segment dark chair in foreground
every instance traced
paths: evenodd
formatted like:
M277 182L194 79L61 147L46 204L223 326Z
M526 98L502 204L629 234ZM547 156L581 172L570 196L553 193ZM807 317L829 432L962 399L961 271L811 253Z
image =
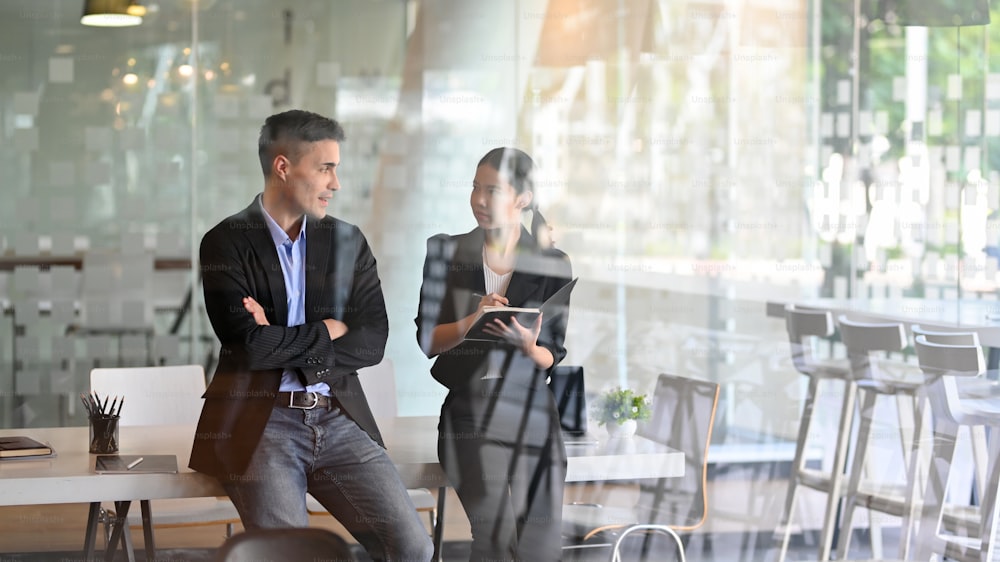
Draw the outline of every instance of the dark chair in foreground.
M242 562L250 560L277 560L299 561L322 560L332 562L355 562L347 541L331 531L320 528L287 528L285 529L265 529L249 531L237 534L227 540L219 550L215 558L216 562Z
M706 488L708 450L719 396L719 384L672 375L660 374L653 397L651 420L639 424L638 435L682 451L685 459L685 475L640 483L639 500L635 506L623 509L596 505L565 505L563 509L564 537L570 540L572 544L564 544L564 550L604 547L612 549L611 560L619 560L623 539L630 535L643 534L649 540L650 534L659 533L672 537L676 543L680 561L685 560L683 543L677 533L694 531L704 523L708 515ZM663 554L650 554L649 560L664 560ZM643 555L649 550L649 541L643 543Z

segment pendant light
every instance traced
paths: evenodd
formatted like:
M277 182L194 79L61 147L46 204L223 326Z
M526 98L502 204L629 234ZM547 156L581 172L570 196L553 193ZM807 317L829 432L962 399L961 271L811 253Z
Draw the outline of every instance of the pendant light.
M142 16L145 12L145 8L139 5L133 0L85 0L83 14L80 21L84 25L100 27L123 27L140 25L142 21Z

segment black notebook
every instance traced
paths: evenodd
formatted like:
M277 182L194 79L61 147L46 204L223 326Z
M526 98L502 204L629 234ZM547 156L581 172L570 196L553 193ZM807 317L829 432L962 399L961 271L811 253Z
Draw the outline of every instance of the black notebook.
M10 437L0 437L0 459L5 458L10 458L51 455L53 451L48 445L26 436L12 436Z
M147 473L178 473L177 459L175 455L98 455L95 464L95 472L102 474L124 474Z
M467 341L498 341L499 337L485 332L484 327L499 318L504 324L509 324L512 318L517 318L518 322L523 326L529 327L535 322L539 314L544 314L543 323L553 320L562 314L568 306L570 294L578 279L574 279L557 291L538 308L531 308L496 306L490 306L484 307L466 333L463 339Z

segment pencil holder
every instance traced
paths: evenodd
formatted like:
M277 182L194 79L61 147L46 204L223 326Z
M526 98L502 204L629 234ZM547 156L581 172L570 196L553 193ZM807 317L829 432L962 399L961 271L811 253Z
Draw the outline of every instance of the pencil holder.
M117 453L119 450L119 416L115 415L100 415L91 417L89 426L90 444L88 452L98 454L106 454Z

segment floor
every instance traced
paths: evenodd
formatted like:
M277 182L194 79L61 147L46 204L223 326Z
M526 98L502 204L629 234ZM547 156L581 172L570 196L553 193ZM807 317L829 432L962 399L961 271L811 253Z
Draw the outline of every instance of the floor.
M687 537L686 549L688 560L704 562L774 561L776 557L774 531L780 512L786 482L783 478L746 480L747 475L761 476L758 472L732 471L716 475L710 486L709 494L711 509L709 520L700 530ZM87 512L84 504L0 508L0 562L39 562L79 560ZM225 539L225 526L219 525L157 530L157 562L171 561L192 562L211 561L215 550ZM444 559L449 562L469 559L469 527L457 498L450 491L446 510ZM566 490L567 501L598 498L607 505L629 505L636 493L634 485L577 485ZM815 533L794 533L788 560L816 560ZM607 560L607 550L567 553L565 561ZM343 530L330 516L312 516L310 525L327 528L346 536ZM648 560L670 560L673 546L654 543ZM850 554L855 560L868 556L866 538L862 536L853 543L858 547ZM800 513L816 512L822 497L809 494L804 499L807 504ZM141 531L137 529L133 533L138 560L143 560ZM803 521L796 524L817 528L816 521ZM890 536L885 537L887 550L893 544ZM366 560L362 552L358 560ZM634 555L626 560L639 559Z

